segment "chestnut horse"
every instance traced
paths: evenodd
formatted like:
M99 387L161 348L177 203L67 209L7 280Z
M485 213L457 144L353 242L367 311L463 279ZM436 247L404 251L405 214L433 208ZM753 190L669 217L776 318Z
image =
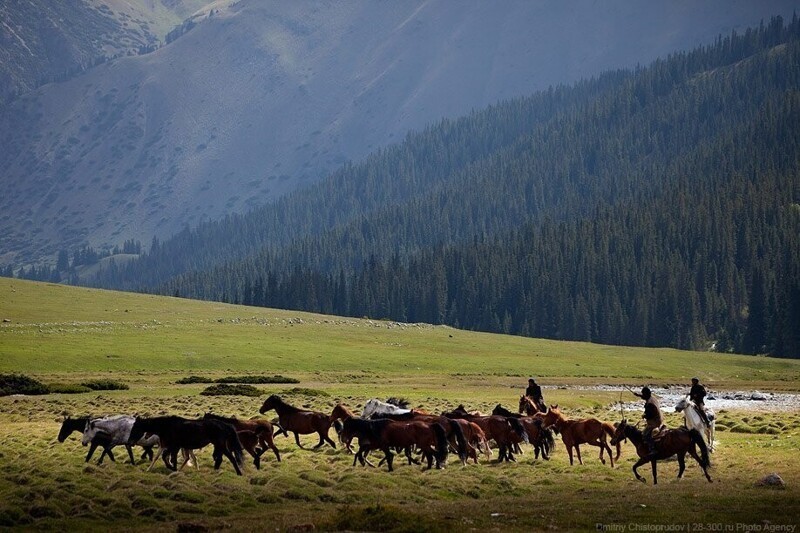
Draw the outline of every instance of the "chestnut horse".
M583 465L580 450L580 443L600 447L600 461L605 465L604 451L608 451L612 469L615 461L611 450L606 440L607 436L613 437L615 429L613 425L593 418L578 420L570 420L564 417L556 405L552 405L543 418L544 427L554 427L557 433L560 433L569 455L571 466L573 462L573 446L576 451L579 463ZM616 460L620 459L621 445L616 442L617 450Z
M488 461L491 457L492 453L485 435L482 429L476 423L463 419L451 419L460 427L467 445L466 453L467 457L472 458L476 465L478 462L478 453L484 454ZM450 436L451 448L458 450L458 444L453 437ZM466 465L466 459L462 459L462 463Z
M517 418L494 415L490 416L476 416L468 412L461 406L450 412L442 413L445 417L470 421L478 425L484 433L486 439L495 441L499 448L498 462L516 461L513 455L514 445L523 442L529 442L527 433L522 423Z
M274 430L271 422L263 419L244 420L233 417L226 417L209 413L204 414L204 419L214 419L222 421L232 425L236 431L242 445L253 457L256 468L260 470L260 458L268 449L272 449L276 457L277 461L281 462L280 453L274 442L273 434ZM258 444L262 448L256 448Z
M525 414L529 416L535 415L537 413L544 413L543 407L539 405L530 397L522 395L519 401L519 408L518 412L521 414Z
M264 402L260 410L261 414L273 409L278 413L280 426L286 431L290 431L294 433L296 443L302 449L306 449L300 444L299 434L307 434L318 433L320 442L312 448L316 449L327 443L336 448L335 444L328 436L328 431L331 425L331 420L329 416L320 412L300 409L285 403L278 395L271 395Z
M355 418L356 416L348 407L341 403L338 403L333 409L329 417L334 426L335 430L339 437L340 442L345 446L350 453L355 453L352 448L350 440L344 441L342 437L343 422L350 418Z
M372 450L380 450L384 452L388 470L393 471L393 448L409 450L414 447L420 449L428 463L427 468L431 468L435 458L437 468L444 467L448 450L448 443L445 431L440 422L430 423L421 420L403 421L397 421L388 419L366 420L358 418L349 418L344 421L342 432L343 438L350 439L357 437L359 441L359 448L355 459L365 463L365 454Z
M642 482L647 482L637 471L638 467L650 462L652 466L653 483L657 485L657 461L666 459L676 454L679 465L678 479L682 479L685 468L685 454L689 454L698 462L707 480L711 482L712 480L707 470L710 464L707 446L700 432L696 429L677 428L661 431L654 441L655 455L651 455L649 445L645 442L643 432L631 425L624 419L617 427L614 435L611 440L611 444L618 444L623 440L629 439L633 443L640 458L632 467L635 478ZM696 453L696 448L700 448L700 456Z

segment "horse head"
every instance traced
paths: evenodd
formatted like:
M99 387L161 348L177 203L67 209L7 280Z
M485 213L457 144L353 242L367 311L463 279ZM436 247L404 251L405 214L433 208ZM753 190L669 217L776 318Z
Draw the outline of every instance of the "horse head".
M268 397L264 402L261 407L259 411L262 414L272 409L274 409L277 404L281 402L280 397L273 394Z
M618 443L627 439L625 432L627 425L627 421L624 417L621 422L617 424L615 430L614 434L610 440L611 445L617 445Z
M675 406L675 412L679 412L684 410L685 409L689 406L691 401L688 396L686 396L680 399Z

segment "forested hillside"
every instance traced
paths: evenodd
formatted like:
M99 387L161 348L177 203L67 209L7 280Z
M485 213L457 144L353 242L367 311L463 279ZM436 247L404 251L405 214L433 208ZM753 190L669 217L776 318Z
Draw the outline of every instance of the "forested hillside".
M99 283L119 287L156 287L169 294L354 315L451 324L469 328L562 339L576 339L610 343L719 349L790 356L800 356L800 130L800 26L795 18L787 27L777 18L767 26L719 39L714 45L676 55L632 72L614 72L590 81L507 102L456 121L441 123L334 175L320 185L249 215L202 226L164 243L154 242L149 255L125 268L106 269ZM254 242L266 243L260 253L219 265L221 260L242 254ZM192 264L198 271L181 275Z

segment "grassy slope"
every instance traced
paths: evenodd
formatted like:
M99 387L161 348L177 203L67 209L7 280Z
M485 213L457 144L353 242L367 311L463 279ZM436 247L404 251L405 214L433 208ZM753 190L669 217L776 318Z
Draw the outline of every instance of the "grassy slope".
M302 378L300 386L318 390L319 396L290 392L291 385L260 386L265 390L283 393L291 403L328 411L339 399L358 409L367 397L400 394L432 412L462 402L484 410L500 402L512 408L528 373L536 373L546 383L685 382L692 373L708 376L715 386L797 389L799 364L793 361L543 341L421 326L390 327L383 323L0 279L0 319L10 319L0 327L0 372L21 371L48 381L76 381L88 376L112 376L131 385L131 390L73 395L0 398L0 525L64 529L107 529L112 523L125 529L154 530L181 524L262 529L266 521L280 529L312 524L318 529L457 530L468 528L528 531L532 529L594 529L596 524L763 524L796 524L800 511L800 466L795 455L800 442L800 413L766 414L722 412L719 422L736 431L719 432L712 474L719 483L707 485L695 464L688 465L685 481L674 483L675 463L661 465L661 485L641 487L630 475L633 451L625 444L621 465L613 470L598 463L595 448L584 449L585 466L570 467L560 441L552 461L534 463L529 452L515 465L450 466L444 471L422 472L399 462L395 473L350 467L352 458L340 450L303 451L281 436L282 464L267 455L261 472L249 467L239 479L226 464L218 474L211 470L210 450L200 453L201 470L168 475L162 466L152 472L122 464L85 465L76 434L60 445L55 439L61 414L136 412L147 415L169 413L196 416L207 410L247 417L257 414L261 398L199 396L202 385L173 386L175 379L189 374L278 373ZM615 420L614 393L547 389L547 400L562 403L569 414ZM788 482L785 491L756 487L754 481L775 470ZM681 422L670 413L670 426Z
M800 378L800 361L657 349L649 349L551 341L462 331L449 328L330 317L298 312L226 305L222 304L0 279L0 318L9 320L0 328L0 372L14 371L34 374L113 371L174 372L196 372L251 371L349 374L363 371L394 376L433 376L468 375L525 376L530 373L555 381L687 383L692 375L699 374L712 386L765 386L793 389Z

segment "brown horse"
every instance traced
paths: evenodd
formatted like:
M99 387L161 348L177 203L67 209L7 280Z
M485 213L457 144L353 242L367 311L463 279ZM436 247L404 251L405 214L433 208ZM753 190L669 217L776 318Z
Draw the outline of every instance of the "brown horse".
M388 419L366 420L358 418L349 418L344 421L343 433L344 438L359 438L359 449L355 458L364 464L366 453L372 450L383 450L389 471L393 470L394 449L400 449L409 450L415 447L421 450L428 463L427 468L431 468L435 458L437 468L444 467L448 450L448 443L445 431L440 422L430 423L422 420L396 421Z
M351 446L351 440L343 440L342 435L343 423L346 419L357 417L348 407L341 403L338 403L333 409L329 417L334 426L335 430L339 437L340 442L345 446L350 453L355 453Z
M545 428L543 423L544 413L537 413L531 416L524 416L520 414L513 413L506 409L500 404L496 405L491 414L516 418L520 420L528 435L528 439L534 450L536 460L541 453L543 459L548 460L555 444L552 430Z
M449 418L462 419L475 423L484 433L486 439L495 441L499 448L498 462L516 461L513 455L514 445L523 442L529 442L527 433L521 422L517 418L494 415L490 416L475 416L465 410L462 405L454 410L442 415Z
M544 417L543 424L545 428L554 427L557 433L560 433L569 455L571 466L573 462L573 446L576 451L579 463L583 465L580 450L580 443L600 447L600 461L605 465L604 451L607 451L613 468L614 460L611 449L607 443L606 438L614 435L615 428L612 424L603 422L593 418L578 420L570 420L564 417L556 405L552 405ZM620 458L621 446L617 442L617 460Z
M319 437L319 442L313 449L321 447L326 442L335 448L335 444L328 436L328 431L331 425L331 420L329 416L320 412L299 409L286 403L277 395L271 395L264 402L260 410L261 415L272 409L278 413L280 426L286 431L290 431L294 433L296 443L300 448L304 449L299 440L299 434L310 434L317 433Z
M633 443L640 458L633 466L633 472L637 480L647 483L645 479L637 473L637 468L649 462L652 466L653 483L657 485L657 461L676 455L679 465L678 479L682 479L685 468L685 454L689 454L698 462L707 480L712 481L708 471L710 464L707 446L700 432L696 429L679 428L662 431L654 441L655 454L651 455L650 450L642 432L633 426L627 424L624 418L617 427L614 435L611 440L611 444L618 444L622 441L628 439ZM695 448L701 449L699 457Z
M210 413L206 413L203 418L210 419L216 419L231 424L236 430L243 447L254 459L254 465L260 470L260 458L268 449L272 449L278 461L281 462L280 453L274 442L273 434L274 430L272 425L269 421L262 419L241 420L235 417L224 417ZM261 448L257 448L260 444Z
M521 395L519 402L519 408L518 412L521 414L524 414L528 416L532 416L538 413L544 413L545 411L542 407L537 404L533 399L527 396Z
M488 461L491 457L492 453L485 435L482 429L476 423L463 419L451 419L460 426L467 444L467 448L466 453L468 457L473 459L474 463L478 464L478 453L484 454ZM455 439L451 436L450 440L451 444L451 449L458 449Z

